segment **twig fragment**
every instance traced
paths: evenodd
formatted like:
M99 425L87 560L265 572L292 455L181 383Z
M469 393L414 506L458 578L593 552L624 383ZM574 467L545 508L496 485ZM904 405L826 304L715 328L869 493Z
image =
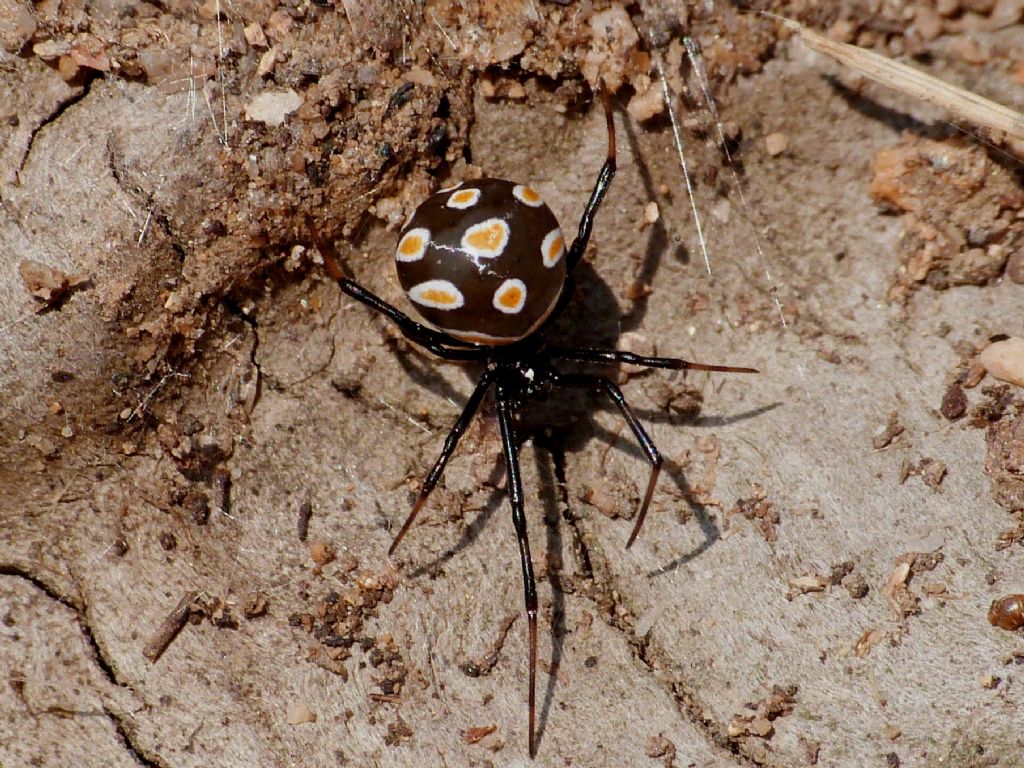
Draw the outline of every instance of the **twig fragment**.
M156 632L145 644L143 648L143 656L152 663L156 663L170 644L188 621L194 604L200 594L194 591L186 593L172 611L163 621Z
M823 54L876 82L948 111L957 119L973 124L982 130L987 140L1004 145L1019 158L1024 158L1024 115L1014 110L974 93L924 73L913 67L859 47L833 40L794 21L770 14L766 14L780 21L813 50Z

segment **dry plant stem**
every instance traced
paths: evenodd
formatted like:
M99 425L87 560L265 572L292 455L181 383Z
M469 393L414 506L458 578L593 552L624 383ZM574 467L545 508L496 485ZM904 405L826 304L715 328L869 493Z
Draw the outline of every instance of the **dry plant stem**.
M163 621L155 634L145 644L143 648L143 656L152 663L156 663L170 644L187 622L193 605L199 594L198 592L188 592L181 599L170 614Z
M772 15L800 37L810 48L831 58L876 82L946 110L956 118L973 124L984 130L988 139L1004 145L1017 157L1024 159L1024 115L972 92L947 83L900 62L892 60L868 50L830 39L793 21Z

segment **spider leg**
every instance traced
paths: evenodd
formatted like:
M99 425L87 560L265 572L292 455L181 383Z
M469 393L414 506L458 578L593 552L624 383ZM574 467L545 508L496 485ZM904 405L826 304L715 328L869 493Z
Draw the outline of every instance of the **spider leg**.
M607 155L580 221L578 233L568 252L566 266L570 275L585 252L591 233L595 216L616 172L616 141L610 92L604 87L602 91L608 138Z
M340 265L337 253L332 243L322 240L311 218L307 216L306 223L314 244L322 256L327 272L339 285L344 292L372 309L384 315L394 322L408 339L428 349L441 357L454 360L471 359L480 359L487 356L474 345L448 336L414 321L399 310L381 299L346 276ZM464 355L448 347L463 347L474 352L474 355Z
M508 491L512 512L512 517L520 553L528 625L529 667L529 753L532 759L536 754L535 713L535 692L537 653L537 621L538 603L536 585L530 552L518 455L518 445L512 418L512 408L505 388L500 381L497 386L496 397L498 415L503 444L508 482Z
M419 495L404 523L389 547L388 556L392 556L399 544L415 520L430 494L440 479L447 463L476 413L487 391L493 382L494 375L489 368L482 375L458 419L446 437L442 452L424 481Z
M551 347L546 350L546 355L551 359L610 364L615 363L624 363L656 368L678 370L692 370L739 373L759 373L757 369L749 367L738 367L708 364L667 357L646 357L623 351L592 348L573 348Z
M396 308L350 279L342 277L338 279L339 286L348 295L390 319L409 340L429 350L440 357L451 360L482 360L490 353L488 349L476 346L441 333L416 322Z
M618 386L607 378L590 374L560 374L553 374L552 382L556 385L578 388L600 388L607 394L617 407L643 449L651 466L651 473L643 500L639 508L635 523L626 544L627 550L634 543L644 522L662 466L663 460L655 444L627 402Z

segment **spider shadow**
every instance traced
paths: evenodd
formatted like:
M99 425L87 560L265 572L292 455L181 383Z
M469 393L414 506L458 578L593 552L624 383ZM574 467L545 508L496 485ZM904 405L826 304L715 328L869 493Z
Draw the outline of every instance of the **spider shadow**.
M665 224L664 218L660 216L650 227L650 231L638 271L635 277L635 283L640 286L649 285L659 270L664 257L670 252L675 260L683 264L689 263L690 259L688 250L684 244L671 238ZM624 133L631 150L633 165L640 179L646 200L657 200L662 196L654 181L638 140L634 124L631 120L624 120ZM633 301L629 309L620 316L620 325L623 330L633 330L641 326L648 310L648 301L646 292L641 292L640 296Z
M564 450L557 439L539 436L534 443L537 449L534 453L538 475L555 481L541 483L541 502L543 507L546 537L545 555L547 580L551 587L552 599L552 618L550 625L552 648L547 682L538 717L536 738L538 745L543 739L554 698L554 691L563 653L564 640L566 635L565 614L565 594L562 579L563 559L563 542L559 517L559 501L567 514L569 504L565 469ZM550 468L542 457L545 453L551 460Z
M627 429L627 437L596 425L591 417L597 406L594 395L574 390L562 392L556 403L548 399L532 403L519 420L520 450L525 438L532 437L537 473L542 479L539 490L546 539L545 554L545 574L551 588L552 602L549 626L551 645L547 680L539 709L536 734L538 743L543 740L552 707L567 634L565 586L563 581L565 546L559 518L572 519L565 458L569 451L581 451L593 437L629 455L642 467L650 470L646 456ZM703 538L694 547L667 563L647 573L648 577L663 576L696 559L721 539L721 531L706 507L695 500L683 467L670 458L665 458L661 474L675 485L680 499L685 500L686 510L677 510L676 517L681 526L695 519ZM505 488L494 487L477 515L463 530L457 542L435 558L411 572L410 577L435 576L438 569L477 540L497 509L508 502ZM714 416L703 419L695 415L646 414L648 418L659 415L667 421L715 426L755 417L779 406L772 404L727 417ZM580 567L584 578L593 579L589 558L581 556ZM569 422L577 427L555 431L549 425ZM492 477L503 469L503 462L498 455ZM585 552L585 544L577 532L576 537L580 550ZM590 429L581 428L584 418Z
M550 443L554 438L537 438L539 445L554 445L548 451L554 457L562 457L562 476L555 475L563 490L566 515L571 508L564 471L564 455L582 452L590 441L596 438L606 445L631 457L637 464L635 472L642 477L641 488L645 484L650 465L645 454L627 427L619 434L597 424L592 417L595 410L605 410L596 404L600 402L599 396L574 391L571 398L559 398L557 405L546 404L530 413L530 420L542 423L575 423L576 427L556 432L558 442ZM675 517L678 524L684 526L695 520L702 534L702 540L695 547L646 575L659 576L673 571L699 557L722 537L719 528L706 508L695 499L684 468L671 458L663 456L660 484L668 480L677 487L676 494L686 507L676 509ZM761 408L731 418L738 420L754 417L776 406ZM666 419L680 424L697 423L697 418L680 417ZM630 526L637 509L622 510L628 514ZM545 418L545 411L556 411L557 415L552 418ZM623 531L623 549L628 531L626 526ZM542 435L542 427L536 427L535 434ZM619 418L618 411L608 411Z
M587 262L581 262L576 271L576 293L547 336L561 345L613 348L622 328L620 309L612 291L596 271ZM635 457L643 466L647 466L646 458L637 445L596 427L590 418L600 400L581 392L560 390L555 397L532 401L519 412L519 439L531 437L539 439L551 425L584 420L590 421L592 430L569 429L561 430L563 442L553 447L559 456L581 451L593 436L600 435L611 445L615 445ZM495 487L479 512L464 530L457 542L427 563L416 568L410 575L414 578L433 573L476 541L505 497L505 489ZM688 562L711 546L719 538L717 530L704 508L694 502L682 468L666 458L662 471L677 487L682 497L691 500L691 511L704 534L705 541L695 551L685 554L658 570L656 574L666 573ZM703 417L666 411L638 411L637 415L646 421L710 427L723 426L758 416L775 408L779 402L730 416ZM431 366L414 363L415 353L407 352L398 355L399 362L416 383L453 402L461 402L465 397L453 388L444 377ZM468 377L475 380L478 366L465 368ZM642 375L666 375L662 372L651 371ZM650 268L657 268L658 256ZM486 404L480 414L489 412Z
M548 453L554 461L556 484L563 489L563 504L569 508L568 485L564 470L564 457L569 453L582 451L586 444L594 437L634 458L642 468L649 468L649 464L639 445L629 439L589 422L589 431L580 428L560 431L562 441L555 443L553 437L544 435L550 424L573 421L565 416L568 410L576 410L576 418L588 416L599 409L592 403L571 409L561 400L558 405L533 403L541 406L527 421L527 429L520 428L520 443L524 442L523 437L532 438L535 447ZM465 527L455 543L431 560L410 571L410 577L434 576L439 568L474 544L499 508L506 503L506 488L494 486L470 523ZM683 468L670 458L665 458L661 474L674 483L682 497L689 500L690 511L696 519L707 540L697 551L684 555L650 575L659 575L679 567L707 548L718 538L717 530L702 505L692 500L692 494ZM688 417L661 412L636 411L642 420L705 427L722 426L757 417L778 407L778 402L730 416ZM503 460L496 454L493 476L504 473ZM545 496L545 520L551 520L553 503ZM561 542L548 539L549 550ZM546 483L543 489L545 495L552 490ZM587 396L581 393L572 393L581 400ZM684 514L679 521L684 525L688 520ZM547 473L545 468L538 465L542 475Z
M721 531L705 506L695 499L683 467L671 458L663 458L661 478L667 478L675 485L680 498L686 502L687 510L676 509L675 517L680 526L688 525L691 518L696 521L703 538L696 546L665 564L647 573L648 577L665 575L694 560L713 546L721 537ZM621 436L596 426L595 435L611 446L631 456L644 466L649 466L645 455L638 445L631 443L622 444Z
M557 677L562 658L566 633L565 618L565 590L562 579L563 541L559 519L559 488L563 508L567 510L569 503L565 470L564 451L558 442L538 438L534 443L534 458L539 476L555 482L541 482L541 501L546 539L545 554L545 571L552 595L552 618L549 628L552 646L548 675L538 719L536 738L539 743L543 738L553 702ZM465 529L456 543L442 554L411 572L413 578L435 574L438 568L474 543L489 522L495 511L508 500L504 488L495 488L489 495L481 511ZM545 455L550 458L550 466L544 459ZM504 463L499 459L496 466Z
M635 415L645 423L658 423L699 428L719 428L733 425L768 413L781 406L782 402L774 402L729 415L703 415L703 408L694 413L687 413L668 410L633 409ZM643 453L636 449L636 454L643 459ZM609 412L616 413L609 408L604 408Z
M497 510L506 503L507 496L505 487L493 487L483 505L469 524L463 528L458 540L451 546L426 563L418 566L409 573L412 578L419 578L425 576L435 577L440 568L475 543ZM495 470L500 467L504 473L504 462L496 455Z
M621 332L638 329L643 323L649 304L646 292L629 301L626 308L621 307L614 293L600 275L601 259L599 254L594 262L582 261L578 264L573 275L575 295L569 302L547 336L562 345L577 343L593 346L613 347ZM684 264L690 262L689 254L684 244L672 241L663 220L660 218L649 227L647 239L633 282L642 287L650 284L667 254L672 253L675 259ZM625 122L625 133L634 155L636 168L648 200L658 199L659 194L647 164L643 160L634 128L630 122ZM592 241L600 248L600 239L596 234Z
M404 372L416 386L429 391L450 402L458 404L460 411L469 394L456 390L440 371L438 366L445 363L437 359L428 359L434 357L427 351L420 352L410 349L402 349L396 345L394 350L396 359ZM479 379L482 372L482 365L475 363L454 364L464 372L468 380L474 383Z

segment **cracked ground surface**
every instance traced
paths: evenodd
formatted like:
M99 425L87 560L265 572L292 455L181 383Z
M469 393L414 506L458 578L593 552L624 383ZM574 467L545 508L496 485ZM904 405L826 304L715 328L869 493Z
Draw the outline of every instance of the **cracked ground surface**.
M468 17L437 1L421 30L370 2L308 12L265 6L225 10L228 52L215 72L216 11L177 9L35 8L36 30L0 63L8 109L0 152L0 589L0 765L152 766L323 765L526 765L525 637L520 585L494 410L485 406L393 563L383 555L478 373L422 354L326 280L308 247L310 225L335 244L354 277L391 302L402 302L390 265L396 221L439 180L476 174L530 180L571 230L606 151L603 118L586 97L586 23L548 2L523 49L503 25L520 5L484 2ZM1020 334L1021 286L1003 278L943 287L911 274L922 265L915 243L942 220L923 183L917 219L889 215L871 198L872 156L920 137L965 147L929 110L847 77L758 19L723 8L688 20L709 55L724 120L738 128L746 201L767 260L759 258L727 169L688 115L683 126L708 236L714 279L703 268L668 121L638 122L626 87L616 96L620 172L599 217L577 300L558 329L562 340L634 346L705 361L758 366L759 377L634 373L622 384L667 461L640 541L622 550L648 468L619 417L594 398L560 395L523 411L523 474L541 598L538 765L860 766L1017 765L1021 751L1021 636L988 625L990 601L1024 589L1016 496L986 475L986 425L1005 424L1023 407L1011 392L968 380L975 349L996 333ZM1008 64L1024 50L1020 27L995 25L967 37L954 27L925 44L898 13L860 30L864 44L922 46L933 72L1020 107ZM18 276L25 258L89 279L44 312ZM255 93L293 87L310 103L276 130L242 119ZM189 615L152 663L143 652L184 595L195 595ZM650 40L680 3L630 5L629 17ZM939 412L961 371L968 417L952 421ZM106 49L106 71L82 20L102 40L128 30L146 37ZM451 41L478 40L455 57L401 59L401 49L441 51ZM625 56L624 77L640 92L644 59ZM765 151L771 133L789 140L780 155ZM372 30L360 51L349 24ZM241 28L257 17L269 41ZM821 25L840 24L844 3Z

